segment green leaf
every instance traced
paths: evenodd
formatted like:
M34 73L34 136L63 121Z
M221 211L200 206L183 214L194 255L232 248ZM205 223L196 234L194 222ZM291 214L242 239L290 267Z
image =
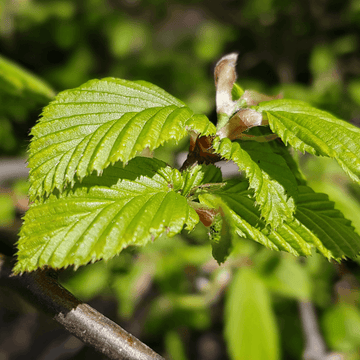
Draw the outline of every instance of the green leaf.
M51 99L55 95L53 91L50 87L37 77L18 65L5 58L0 55L0 92L4 92L12 96L23 96L37 98L42 101Z
M180 101L154 85L143 81L134 82L112 78L100 80L92 80L77 88L60 93L55 100L45 107L40 120L33 128L31 132L33 138L30 147L29 165L30 169L30 199L34 199L50 193L55 188L61 191L69 184L74 185L76 178L80 180L95 170L99 175L108 166L118 161L126 163L140 152L146 148L153 150L171 139L177 141L187 135L186 122L193 117L193 112ZM209 128L202 117L201 121L204 131ZM196 118L193 122L199 126Z
M327 258L332 257L336 259L340 259L346 256L352 258L356 257L360 252L360 236L355 232L350 220L345 219L342 213L334 208L334 203L330 201L326 194L316 193L308 187L299 187L300 192L297 204L296 218L310 231L314 242L313 243ZM317 241L320 240L321 244Z
M280 146L269 145L274 142L262 143L251 141L246 142L240 142L240 147L249 154L251 158L260 168L263 174L267 174L272 179L280 184L284 189L287 196L296 199L298 195L298 188L297 181L292 170L284 158L285 149L279 154L275 152L280 150Z
M244 93L244 90L236 83L234 83L231 94L232 94L232 100L239 100Z
M269 290L280 295L298 300L307 301L311 299L311 279L308 274L305 267L293 257L281 257L279 263L271 273L264 273L262 278Z
M246 181L220 192L218 192L214 195L206 194L199 196L200 203L216 209L221 208L229 222L230 226L234 228L236 233L243 238L251 239L259 243L272 250L281 250L286 251L295 255L311 255L310 246L304 241L299 242L298 235L295 239L292 233L287 233L280 235L274 230L270 233L261 219L260 214L254 203L254 200L250 198L246 189L248 185Z
M210 242L212 246L212 254L214 258L218 263L219 265L225 261L230 254L232 247L232 242L233 232L228 223L226 217L219 213L215 215L214 223L210 227L209 235L210 239Z
M240 144L236 142L232 143L229 139L225 138L219 142L214 144L214 150L227 160L232 160L239 168L239 170L244 172L249 181L250 188L254 190L254 195L261 209L261 216L275 228L285 221L291 220L295 210L295 206L293 197L296 193L296 179L282 157L272 152L269 147L261 146L261 144ZM249 151L244 151L246 146Z
M236 360L250 359L253 360L277 360L280 358L279 349L279 335L274 313L272 309L269 295L261 278L251 268L241 268L235 275L232 281L225 305L225 338L228 345L229 352L231 359Z
M334 350L345 352L358 352L360 348L360 335L359 331L360 323L360 312L358 308L350 304L340 303L325 312L322 322L324 333L327 343Z
M281 141L270 141L256 144L265 150L267 148L284 159L288 167L292 173L295 178L298 185L306 185L306 180L300 169L298 164L296 160L297 154L290 153L291 148L289 145L287 146ZM255 136L265 136L269 134L269 130L268 127L254 127L249 129L248 133ZM243 149L248 150L247 146L251 146L255 142L249 141L251 142L243 142ZM289 175L291 178L293 176Z
M295 100L276 100L262 103L254 109L258 111L262 112L269 122L271 130L280 136L283 141L290 144L294 148L303 152L306 151L312 154L325 156L336 159L348 175L355 181L360 184L360 129L344 121L338 119L332 115L324 111L318 110L303 102Z
M33 203L25 216L25 221L22 227L18 244L18 262L15 268L15 272L31 271L46 265L56 268L65 267L73 264L77 267L100 259L108 259L119 253L122 249L130 245L143 245L164 233L170 236L177 234L185 227L191 230L199 220L197 214L188 204L186 198L180 194L182 183L179 171L171 168L159 160L138 157L134 159L124 168L119 163L107 168L100 178L94 175L84 178L81 184L76 184L73 189L69 189L60 194L52 194L42 203ZM146 175L139 175L143 168Z
M171 359L176 360L186 360L188 359L186 355L186 350L181 337L180 336L176 331L172 330L166 332L165 337L165 345L167 353L171 356Z
M201 185L206 189L213 187L213 183L222 183L222 174L220 169L213 165L197 165L187 169L183 171L182 175L184 182L182 189L182 195L187 196L191 192L195 192Z
M199 196L200 202L208 206L216 209L220 207L231 221L230 225L234 226L239 236L253 240L273 250L282 250L297 256L301 255L306 256L311 255L311 250L313 246L328 259L332 258L339 260L345 257L355 258L360 252L360 236L354 231L350 221L345 219L339 210L334 209L334 203L329 200L327 195L315 192L306 186L299 186L299 195L296 202L297 208L294 220L285 222L275 229L269 229L261 219L259 211L255 206L253 199L251 199L244 183L235 184L229 183L228 187L217 191L212 194L206 194Z
M216 128L215 126L205 115L201 114L195 114L186 122L186 126L189 131L191 130L195 132L204 136L213 135L216 133Z

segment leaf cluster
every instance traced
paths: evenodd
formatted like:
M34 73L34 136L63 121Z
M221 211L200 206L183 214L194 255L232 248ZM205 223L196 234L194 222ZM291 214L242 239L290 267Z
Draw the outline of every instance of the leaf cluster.
M25 222L20 232L17 272L30 271L43 266L58 268L73 265L78 266L101 259L109 259L129 245L144 245L163 234L171 237L185 229L191 231L199 221L208 227L214 257L221 263L230 254L235 236L251 239L271 249L286 251L296 255L310 255L313 247L328 258L355 257L360 251L360 239L349 221L345 219L326 195L317 193L307 187L295 161L289 152L287 143L294 149L336 159L353 181L360 182L360 129L299 101L275 99L250 107L267 121L271 129L283 141L264 142L231 141L228 137L218 136L219 130L203 115L196 115L185 104L154 85L143 81L134 82L112 78L93 80L77 88L60 93L43 111L42 117L33 129L29 156L30 178L30 199L33 203L25 216ZM152 151L170 140L177 142L189 133L191 137L190 151L186 165L180 171L159 160L138 156L143 150ZM222 159L234 162L238 167L242 177L223 181L220 169L212 165ZM235 90L239 97L242 93L236 85Z

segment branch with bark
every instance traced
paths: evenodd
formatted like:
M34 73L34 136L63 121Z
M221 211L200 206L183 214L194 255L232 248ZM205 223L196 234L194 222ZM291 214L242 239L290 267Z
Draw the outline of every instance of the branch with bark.
M112 359L121 360L165 360L159 355L142 342L115 323L88 305L75 298L72 294L60 285L57 280L57 273L52 270L41 270L16 276L12 274L12 262L10 258L0 254L0 286L5 286L17 292L29 302L42 311L44 311L60 324L70 333L78 338L86 344Z

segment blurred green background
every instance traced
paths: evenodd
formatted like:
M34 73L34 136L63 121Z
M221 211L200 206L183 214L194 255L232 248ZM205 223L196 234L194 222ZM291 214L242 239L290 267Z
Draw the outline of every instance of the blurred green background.
M90 79L111 76L134 80L141 79L154 83L187 103L194 111L204 113L214 120L215 94L212 69L219 58L229 52L239 52L238 83L244 88L306 101L360 126L360 0L249 0L245 1L103 0L0 0L0 252L13 255L22 215L27 208L25 162L30 130L44 107L57 92L80 85ZM360 360L360 325L359 294L360 269L357 262L333 264L316 254L308 259L298 259L285 254L272 252L246 240L238 240L232 257L220 268L212 259L205 228L199 227L194 233L169 239L163 238L142 249L128 249L108 263L99 262L80 269L75 273L70 269L61 274L63 284L77 296L117 322L163 355L175 360L256 359L301 359L305 346L298 303L309 300L316 306L320 330L329 351L342 353L344 359ZM44 315L38 313L14 294L1 289L0 304L0 360L18 359L99 359L103 358L70 336ZM360 189L348 181L344 173L330 160L296 154L311 187L318 191L326 192L360 232ZM174 163L178 152L186 149L187 143L159 149L158 155L170 163Z

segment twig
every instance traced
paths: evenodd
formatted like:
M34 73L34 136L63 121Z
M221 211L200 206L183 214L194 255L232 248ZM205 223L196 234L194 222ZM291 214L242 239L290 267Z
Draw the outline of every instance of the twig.
M20 178L25 178L28 176L29 170L26 166L26 159L22 158L0 158L0 185L7 181Z
M299 301L299 308L302 325L305 341L305 350L303 356L303 360L344 360L344 358L341 354L335 353L327 353L326 346L319 329L316 315L314 306L311 302Z
M56 273L52 271L36 271L18 276L12 275L12 265L10 259L0 254L0 285L6 286L18 292L28 301L41 310L49 314L69 332L91 347L112 359L121 360L165 360L159 355L135 337L128 333L118 325L88 305L78 300L68 291L59 284L56 279Z

